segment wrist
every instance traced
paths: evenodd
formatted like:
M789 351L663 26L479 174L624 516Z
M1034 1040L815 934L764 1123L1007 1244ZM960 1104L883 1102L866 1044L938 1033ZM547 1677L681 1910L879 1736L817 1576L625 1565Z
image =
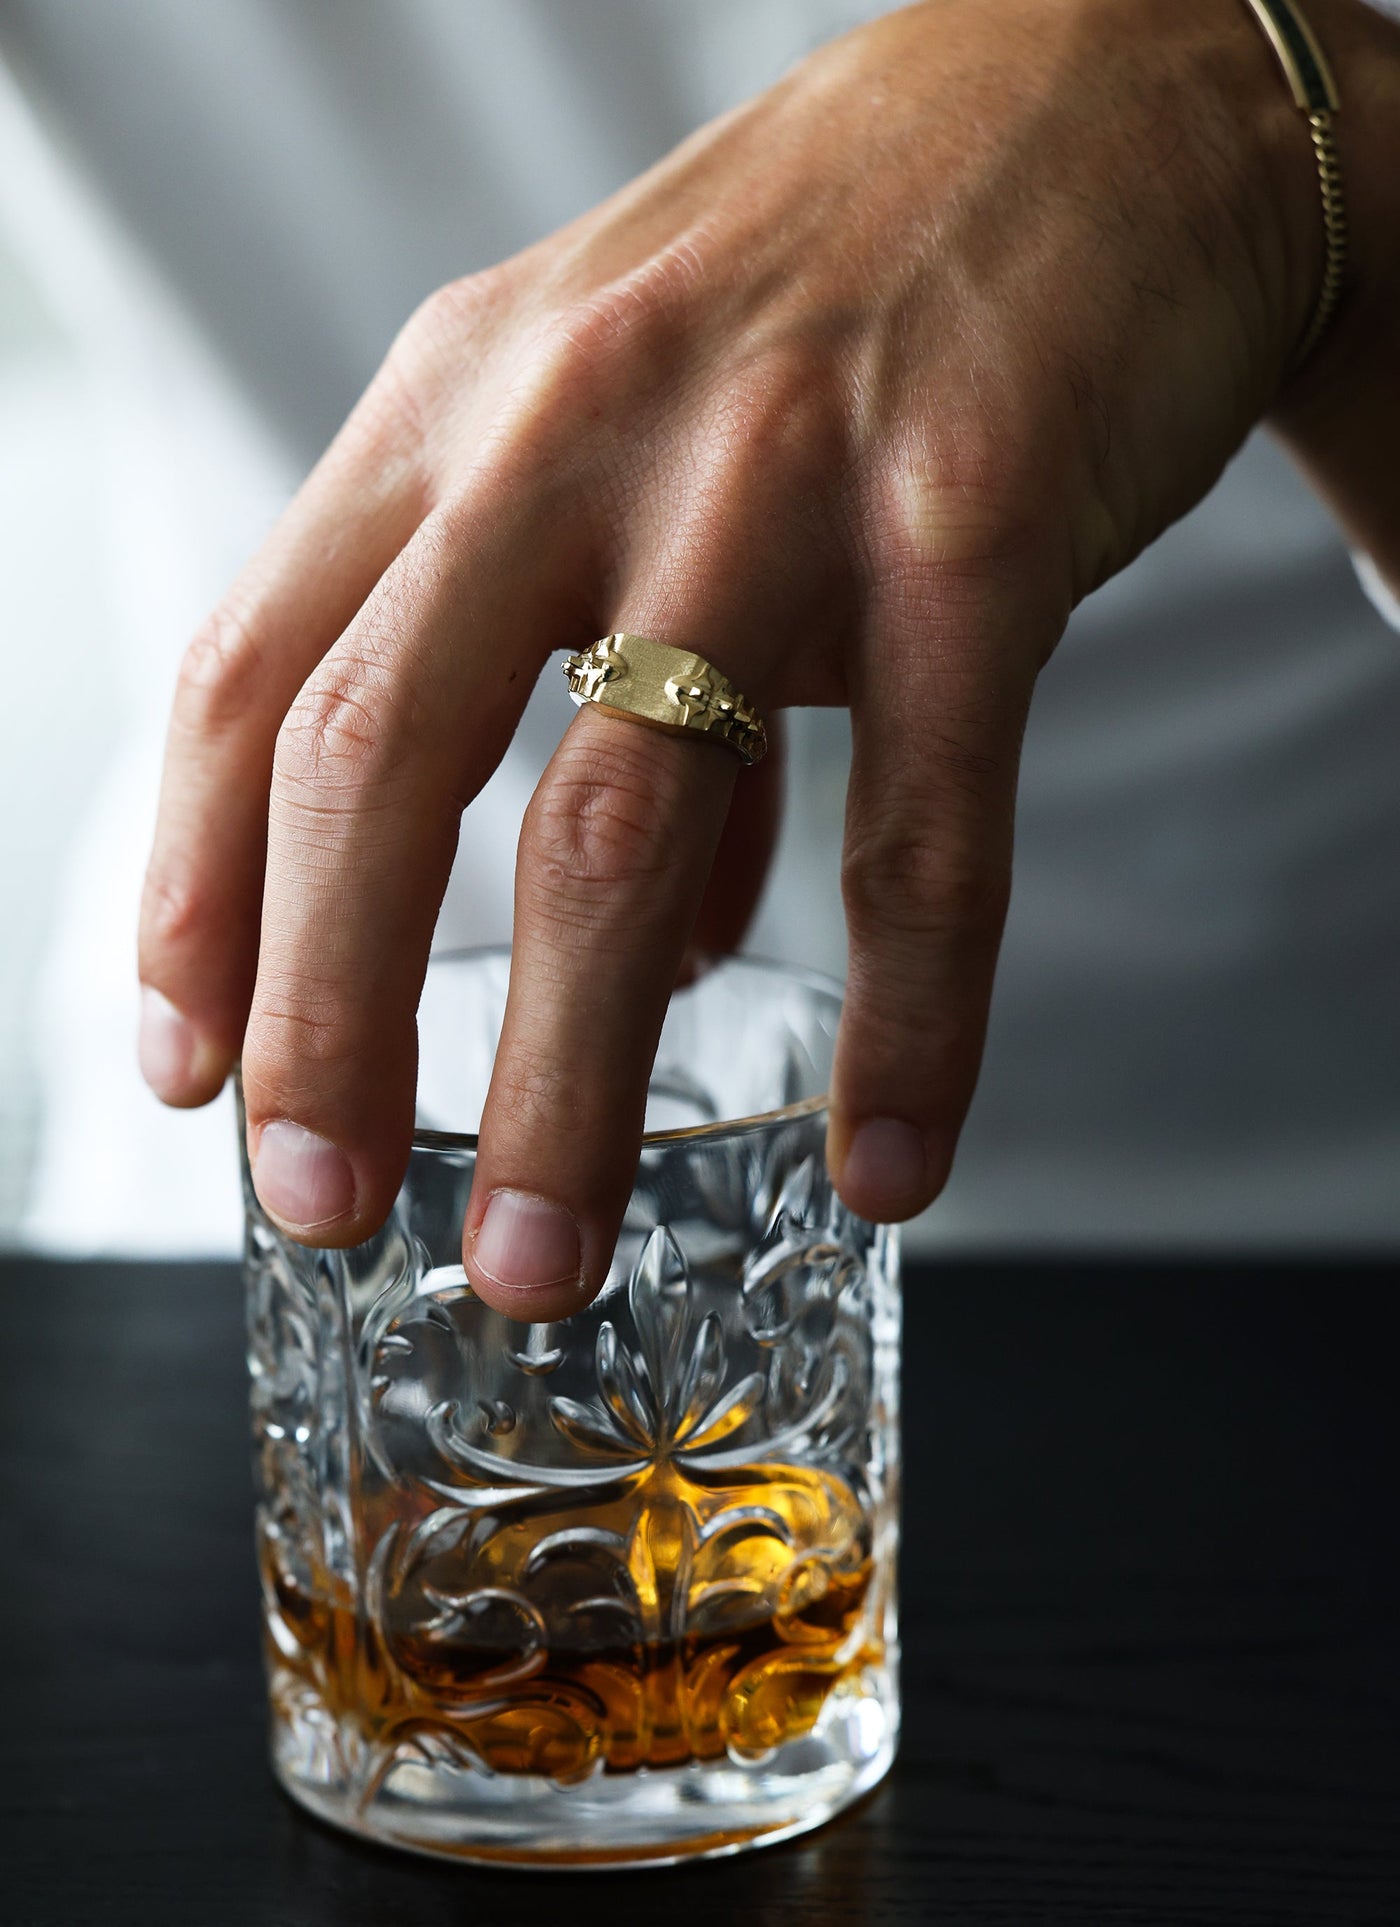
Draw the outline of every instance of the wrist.
M1400 584L1400 26L1361 0L1304 0L1309 20L1334 69L1341 106L1335 125L1349 229L1349 263L1342 298L1333 323L1312 354L1282 384L1270 420L1316 487L1338 514L1353 545L1367 551L1391 585ZM1320 267L1320 198L1315 182L1314 274ZM1305 127L1298 116L1302 148L1309 149Z
M1302 0L1306 15L1337 81L1339 104L1329 124L1341 166L1341 209L1347 233L1347 261L1336 322L1360 319L1368 325L1380 313L1393 322L1393 297L1400 271L1400 26L1363 0ZM1293 103L1293 134L1288 155L1277 149L1277 132L1270 130L1277 190L1298 271L1291 278L1294 287L1307 286L1310 322L1315 314L1327 256L1322 184L1305 113ZM1288 370L1288 385L1328 357L1299 354ZM1276 80L1291 102L1291 91L1281 66L1274 60ZM1310 186L1300 200L1298 193L1299 155ZM1323 352L1336 332L1329 324L1315 346ZM1269 54L1262 30L1256 36Z
M1262 28L1242 0L1139 0L1137 30L1175 74L1183 105L1183 126L1196 119L1199 151L1219 159L1221 202L1244 237L1259 305L1253 335L1263 371L1278 389L1292 388L1305 367L1296 357L1316 310L1327 255L1320 174L1308 121ZM1323 363L1344 319L1386 325L1395 340L1394 292L1400 279L1400 25L1363 0L1298 0L1337 79L1341 105L1332 127L1340 152L1350 249L1341 310L1305 362L1309 371ZM1123 0L1070 0L1100 13L1100 33Z

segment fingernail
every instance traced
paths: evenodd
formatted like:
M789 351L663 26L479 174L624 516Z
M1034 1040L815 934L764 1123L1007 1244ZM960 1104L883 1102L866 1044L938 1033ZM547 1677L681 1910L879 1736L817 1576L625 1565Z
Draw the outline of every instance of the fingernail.
M493 1193L473 1244L474 1263L489 1280L508 1289L524 1290L578 1279L581 1269L581 1248L578 1228L571 1214L561 1206L526 1193L504 1190Z
M876 1118L859 1125L850 1142L840 1174L842 1189L859 1198L863 1212L876 1221L910 1215L924 1199L929 1184L929 1166L923 1134L911 1125L900 1120Z
M168 998L148 985L142 991L137 1060L144 1079L157 1096L167 1103L182 1103L197 1095L209 1095L222 1079L226 1066L219 1048L205 1038Z
M334 1143L286 1120L274 1120L263 1127L253 1168L254 1185L261 1205L274 1217L296 1230L309 1230L345 1216L352 1208L355 1200L354 1174L347 1158Z

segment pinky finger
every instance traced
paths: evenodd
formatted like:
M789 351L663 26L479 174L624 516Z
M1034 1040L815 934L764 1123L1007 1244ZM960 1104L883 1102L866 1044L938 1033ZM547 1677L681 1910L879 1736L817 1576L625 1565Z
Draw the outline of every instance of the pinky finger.
M958 1136L976 1084L1009 889L1016 786L1021 738L1031 690L1031 673L1009 669L1007 656L987 676L937 674L872 681L855 723L843 872L849 939L848 986L834 1069L828 1155L839 1191L850 1208L875 1223L905 1220L929 1205L947 1180Z

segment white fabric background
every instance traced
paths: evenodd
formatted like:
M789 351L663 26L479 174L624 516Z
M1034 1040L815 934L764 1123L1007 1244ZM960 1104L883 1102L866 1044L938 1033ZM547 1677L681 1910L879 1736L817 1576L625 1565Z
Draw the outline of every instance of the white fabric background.
M0 384L0 485L23 533L4 651L23 668L28 747L11 761L8 794L5 1074L27 1143L20 1236L49 1250L228 1250L238 1234L228 1105L195 1117L162 1113L134 1076L134 915L170 683L182 643L351 402L403 316L435 283L508 252L602 196L695 125L873 6L829 0L419 0L295 10L264 0L138 0L114 11L89 0L11 0L0 34L15 79L0 92L0 221L35 315L22 381ZM1400 1240L1400 1013L1397 1009L1400 648L1357 587L1334 529L1274 449L1256 439L1205 504L1081 611L1042 681L1026 751L1016 886L982 1086L952 1185L920 1235L943 1246L1392 1245ZM811 711L795 718L794 795L779 865L751 947L839 969L844 955L836 887L845 719ZM442 934L483 941L507 933L513 832L535 773L571 711L547 682L505 767L469 813Z

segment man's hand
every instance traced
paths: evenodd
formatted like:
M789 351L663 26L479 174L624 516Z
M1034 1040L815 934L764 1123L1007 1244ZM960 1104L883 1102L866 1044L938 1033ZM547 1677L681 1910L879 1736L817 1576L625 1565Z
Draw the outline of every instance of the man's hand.
M915 1214L943 1185L976 1075L1008 888L1018 751L1033 684L1073 605L1201 496L1273 396L1311 304L1322 248L1308 141L1256 26L1228 0L938 0L883 19L818 53L767 94L708 128L595 213L499 267L442 289L413 317L337 440L188 655L177 695L141 933L148 1077L169 1103L206 1102L241 1051L255 1182L268 1214L307 1243L348 1246L382 1223L403 1175L413 1121L416 1001L463 811L502 756L532 685L551 655L622 629L698 650L769 716L789 704L850 704L855 742L843 868L851 969L832 1093L829 1158L845 1202L877 1221ZM523 1319L565 1316L601 1286L633 1176L654 1042L713 868L705 926L736 937L756 893L772 823L772 785L718 747L656 733L584 708L567 732L530 806L519 847L512 985L463 1244L468 1275L485 1300ZM1319 30L1357 33L1355 0L1326 0Z

